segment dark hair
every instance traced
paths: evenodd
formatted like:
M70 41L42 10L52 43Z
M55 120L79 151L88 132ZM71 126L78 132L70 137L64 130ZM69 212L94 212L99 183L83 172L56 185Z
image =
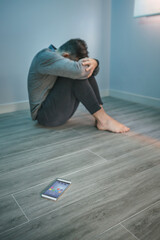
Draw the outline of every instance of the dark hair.
M76 39L71 39L65 43L61 46L60 45L59 50L62 52L66 52L70 54L70 55L75 57L79 59L83 58L88 57L88 52L87 48L88 48L86 43L85 41L78 38Z

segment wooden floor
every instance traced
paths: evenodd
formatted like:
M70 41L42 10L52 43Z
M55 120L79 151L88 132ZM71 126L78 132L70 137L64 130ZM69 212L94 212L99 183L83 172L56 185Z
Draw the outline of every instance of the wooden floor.
M55 128L43 128L31 121L30 114L28 110L0 115L0 141L1 147L0 158L0 240L39 240L43 239L50 240L135 240L160 240L160 110L138 104L112 98L107 96L104 100L104 107L109 114L131 128L131 132L124 134L116 134L108 132L98 131L94 126L94 121L84 108L80 107L74 116L64 126ZM41 198L40 193L48 184L58 177L73 181L72 185L57 202Z

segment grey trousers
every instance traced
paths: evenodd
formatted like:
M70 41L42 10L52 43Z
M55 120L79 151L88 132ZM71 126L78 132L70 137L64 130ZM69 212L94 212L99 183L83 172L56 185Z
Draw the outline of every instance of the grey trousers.
M94 114L96 112L101 109L100 107L103 103L101 99L97 83L95 78L96 77L92 76L88 79L81 80L69 79L71 78L58 77L54 86L51 90L38 111L37 118L38 123L44 126L48 126L52 127L61 125L65 123L73 115L77 108L80 102L83 104L90 113L90 114Z

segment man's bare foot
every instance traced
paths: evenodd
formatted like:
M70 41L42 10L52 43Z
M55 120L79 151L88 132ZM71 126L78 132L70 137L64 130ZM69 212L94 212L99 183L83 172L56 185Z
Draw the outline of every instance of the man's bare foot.
M104 130L113 132L118 133L124 133L129 131L130 129L124 125L112 118L107 114L103 108L102 104L101 106L100 104L101 109L94 113L93 116L97 122L96 127L100 130Z
M124 125L112 118L111 118L108 114L106 118L103 122L101 121L97 121L97 128L100 130L104 130L113 132L118 133L124 133L129 131L130 129Z

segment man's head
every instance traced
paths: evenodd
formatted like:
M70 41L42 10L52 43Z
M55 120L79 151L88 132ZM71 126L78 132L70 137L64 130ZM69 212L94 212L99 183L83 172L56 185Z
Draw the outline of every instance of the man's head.
M58 48L58 52L63 56L72 60L78 61L78 60L83 58L88 57L88 52L87 47L88 49L86 42L84 40L78 39L71 39Z

